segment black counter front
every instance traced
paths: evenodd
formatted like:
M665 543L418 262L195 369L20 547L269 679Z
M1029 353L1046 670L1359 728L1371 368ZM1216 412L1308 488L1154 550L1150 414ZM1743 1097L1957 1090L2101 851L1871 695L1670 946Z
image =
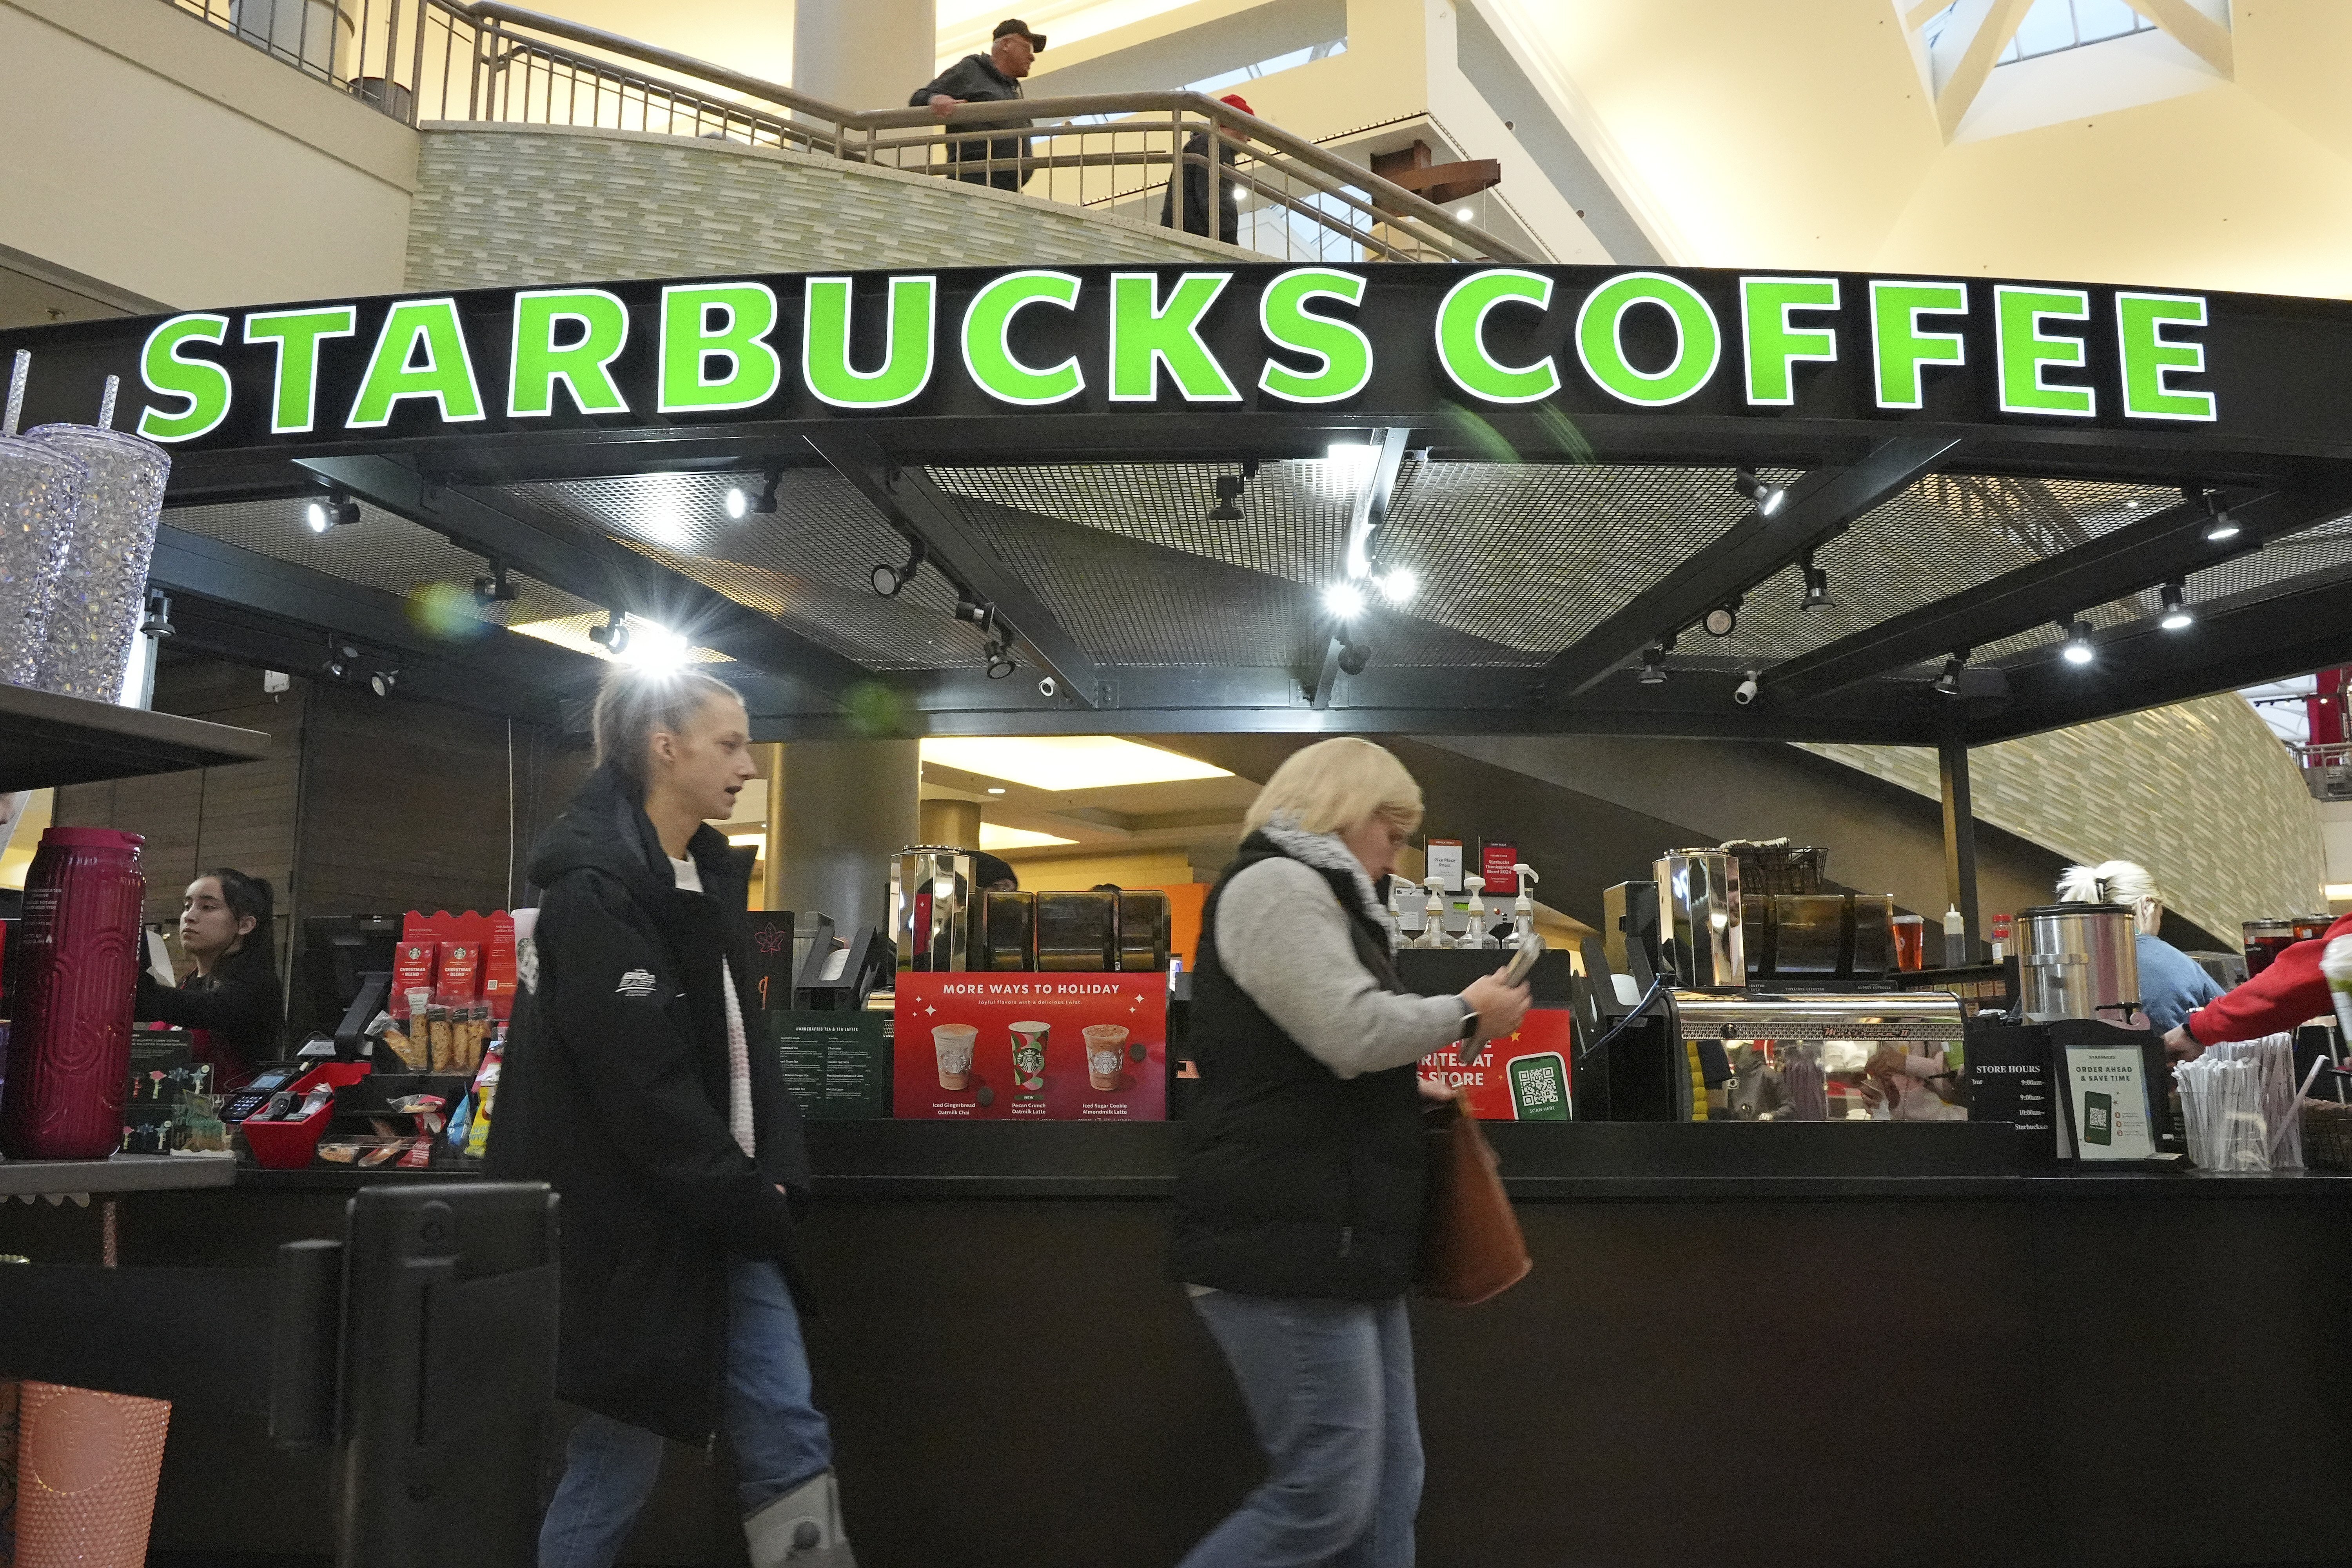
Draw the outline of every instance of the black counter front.
M2313 1564L2345 1561L2352 1507L2352 1177L2233 1178L2032 1168L2004 1127L1960 1126L1493 1126L1538 1266L1528 1281L1485 1307L1414 1306L1428 1475L1420 1549L1426 1568L1647 1563ZM820 1403L834 1418L849 1519L866 1568L1169 1564L1259 1477L1247 1425L1217 1353L1162 1267L1166 1197L1182 1131L1174 1125L1006 1127L873 1121L813 1127L823 1200L803 1236L803 1258L826 1308L809 1333ZM155 1539L159 1549L325 1552L326 1464L272 1451L257 1426L191 1409L176 1415ZM353 1172L246 1173L235 1190L135 1195L121 1202L125 1263L262 1265L280 1240L334 1232ZM666 1563L741 1561L699 1456L677 1452L630 1560ZM63 1262L95 1258L88 1213L0 1208L0 1248Z

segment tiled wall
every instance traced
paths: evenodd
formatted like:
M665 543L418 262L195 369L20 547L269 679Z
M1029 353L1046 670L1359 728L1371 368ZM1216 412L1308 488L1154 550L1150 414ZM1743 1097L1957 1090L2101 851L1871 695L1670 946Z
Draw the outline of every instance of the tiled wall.
M425 127L409 238L407 286L410 289L782 271L973 265L1265 260L1253 252L1123 218L1078 211L977 185L738 144L624 132L454 124Z
M2233 942L2243 920L2323 910L2324 851L2317 816L2299 772L2258 715L2242 698L2226 694L1977 749L1970 754L1973 799L1977 817L2086 863L2118 858L2146 864L2178 912ZM1913 748L1813 745L1806 749L1928 796L1940 794L1935 752Z

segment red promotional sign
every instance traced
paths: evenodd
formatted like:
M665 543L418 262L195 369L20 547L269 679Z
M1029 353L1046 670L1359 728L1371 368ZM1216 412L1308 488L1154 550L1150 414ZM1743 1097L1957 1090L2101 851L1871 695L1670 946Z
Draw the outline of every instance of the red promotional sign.
M1528 1011L1520 1028L1507 1039L1489 1042L1474 1065L1461 1066L1452 1046L1424 1057L1420 1072L1423 1080L1465 1091L1471 1111L1481 1120L1569 1120L1573 1053L1570 1014L1565 1008L1538 1008Z
M1167 976L1162 973L901 973L895 1000L893 1114L901 1119L1165 1120Z
M1484 879L1484 893L1488 902L1493 902L1498 894L1505 900L1515 898L1518 889L1514 868L1519 858L1516 846L1507 844L1484 843L1482 848L1480 874Z

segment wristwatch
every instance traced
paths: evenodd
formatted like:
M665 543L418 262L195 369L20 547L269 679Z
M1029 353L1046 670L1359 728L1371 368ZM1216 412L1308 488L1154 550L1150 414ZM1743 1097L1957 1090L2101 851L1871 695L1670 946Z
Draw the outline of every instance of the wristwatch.
M1475 1062L1480 1053L1478 1047L1474 1044L1480 1026L1480 1016L1477 1011L1465 1004L1454 1041L1457 1063L1467 1066Z

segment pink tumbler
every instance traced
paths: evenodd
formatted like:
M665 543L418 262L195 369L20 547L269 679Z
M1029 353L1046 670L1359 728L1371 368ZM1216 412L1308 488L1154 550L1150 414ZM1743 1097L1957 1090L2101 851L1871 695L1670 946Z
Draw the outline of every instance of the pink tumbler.
M15 1019L9 1033L5 1097L0 1097L0 1152L12 1159L93 1159L108 1157L121 1146L141 941L144 881L140 861L141 836L109 829L53 827L44 832L26 884Z

